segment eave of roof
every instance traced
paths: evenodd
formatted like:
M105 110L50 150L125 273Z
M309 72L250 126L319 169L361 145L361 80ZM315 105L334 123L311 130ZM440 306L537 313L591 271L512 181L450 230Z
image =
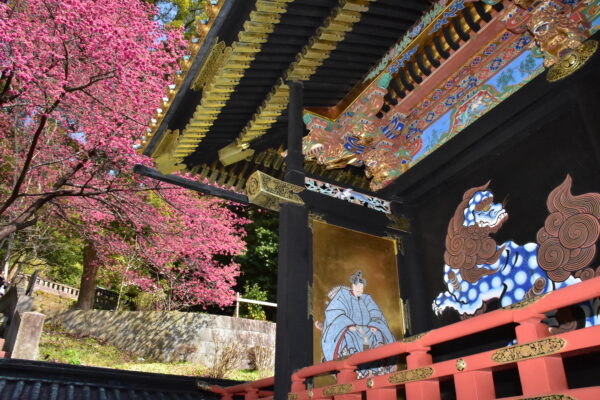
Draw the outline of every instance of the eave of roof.
M216 151L231 143L243 129L239 142L243 146L253 139L252 146L258 143L257 152L266 149L260 144L272 140L270 133L263 139L264 133L284 125L286 100L284 85L264 86L267 81L276 82L287 71L296 73L312 73L311 81L306 82L307 103L314 104L314 98L326 100L330 91L336 102L345 95L355 82L361 79L365 72L388 51L389 46L396 42L398 36L408 28L427 6L419 0L412 0L399 6L394 1L382 0L371 2L361 0L339 1L328 0L316 2L321 6L320 12L312 0L298 0L288 4L293 15L284 15L285 23L276 25L273 33L269 35L263 52L259 53L250 70L245 73L243 87L235 87L230 100L223 96L226 106L223 110L209 109L196 110L197 122L192 122L186 127L192 135L180 137L183 126L166 117L158 133L163 140L163 151L168 153L167 159L173 164L180 163L183 155L191 149L196 149L195 153L184 160L190 169L204 162L210 163L216 159ZM285 60L277 53L277 40L289 40L297 37L304 32L304 38L296 46L297 50ZM328 46L335 49L331 57L323 59L323 53L316 52L317 58L313 58L313 46ZM364 23L359 19L358 31L350 30L348 23L357 19L370 6L372 11ZM329 33L342 40L338 42L312 37L311 46L302 45L319 26L318 35L330 40ZM261 53L275 60L273 65L279 63L279 70L262 68L266 62L258 59ZM144 152L150 155L157 149L158 139L154 139ZM263 79L251 78L253 71L271 73ZM399 25L394 29L377 29L374 24L379 23L386 25ZM271 93L271 97L265 100L265 95L250 89L261 87L265 93ZM335 67L351 67L341 71L340 76L330 76L337 71ZM240 103L245 106L248 102L256 105L253 111L249 106L241 112ZM309 18L314 28L306 29L303 25ZM339 81L350 79L350 85L342 86ZM336 87L345 87L334 94L331 89ZM377 41L370 47L363 45L372 40ZM172 131L180 129L177 133L167 133L167 127ZM348 56L357 63L347 63ZM355 46L354 53L350 52L350 46ZM296 54L305 55L294 60ZM198 151L198 143L201 139L202 145ZM275 137L276 148L280 144ZM253 52L259 45L250 48ZM335 82L328 85L327 79ZM249 87L245 82L255 85ZM212 119L216 114L220 117ZM195 100L202 94L198 93Z

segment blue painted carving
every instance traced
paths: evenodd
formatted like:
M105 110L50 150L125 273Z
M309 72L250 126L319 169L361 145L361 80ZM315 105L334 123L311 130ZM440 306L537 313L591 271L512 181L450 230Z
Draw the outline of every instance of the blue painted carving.
M568 175L563 183L552 191L547 202L550 213L543 228L539 231L535 243L520 244L510 241L499 244L490 236L499 230L507 220L509 215L503 204L494 202L494 197L487 184L467 191L449 224L444 257L444 279L446 290L438 295L433 302L433 310L439 315L446 309L453 309L463 316L470 316L485 310L486 303L493 299L498 299L502 307L600 275L600 268L595 271L590 265L596 253L596 244L600 235L600 193L591 193L575 196L570 193L571 179ZM586 325L598 325L598 301L579 305L586 314Z

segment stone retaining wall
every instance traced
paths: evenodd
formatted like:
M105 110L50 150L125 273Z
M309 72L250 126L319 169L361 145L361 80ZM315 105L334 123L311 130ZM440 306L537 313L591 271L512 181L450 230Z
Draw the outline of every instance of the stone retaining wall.
M137 311L110 311L93 310L89 311L69 311L53 316L54 323L60 323L69 332L103 339L119 348L129 351L144 358L167 362L184 360L205 365L211 362L216 343L237 343L249 349L254 346L264 346L273 349L275 341L275 324L270 322L196 313Z

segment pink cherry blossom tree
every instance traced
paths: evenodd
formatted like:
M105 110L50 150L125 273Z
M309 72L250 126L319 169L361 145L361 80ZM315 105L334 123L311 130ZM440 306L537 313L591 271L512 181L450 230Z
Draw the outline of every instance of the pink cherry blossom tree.
M180 279L169 291L177 301L197 304L207 302L225 304L233 299L232 287L239 266L229 261L218 263L214 259L242 252L243 221L235 218L222 202L135 176L130 172L136 163L149 165L150 161L136 152L135 148L179 67L177 61L185 56L186 47L181 30L166 27L156 21L154 7L139 0L14 0L0 3L0 246L10 242L14 235L44 219L47 223L62 224L78 232L89 244L87 261L81 286L93 288L98 265L110 262L120 266L119 260L136 253L136 258L153 267L155 281L176 270ZM141 274L138 280L141 286L148 278Z
M164 187L157 191L138 193L134 195L122 196L118 199L127 203L120 207L120 213L113 219L93 212L97 206L84 204L69 204L77 211L84 211L81 218L87 228L86 232L89 242L94 244L93 264L109 266L124 278L122 284L134 285L146 292L166 293L164 308L168 310L195 305L215 304L221 306L230 304L234 298L234 293L231 289L239 272L239 265L232 261L232 257L243 252L245 247L243 226L249 221L239 217L220 200L208 197L201 197L181 189ZM86 286L85 270L81 286ZM75 213L63 209L67 216ZM136 201L138 196L143 197L144 201Z

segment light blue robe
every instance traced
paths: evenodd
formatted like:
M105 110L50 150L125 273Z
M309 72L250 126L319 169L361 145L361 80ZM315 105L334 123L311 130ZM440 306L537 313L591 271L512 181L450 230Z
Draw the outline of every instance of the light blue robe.
M321 341L323 353L326 361L337 359L343 356L363 351L368 348L373 348L396 341L389 328L381 310L367 293L357 298L348 287L341 287L326 308ZM376 328L375 333L369 328ZM357 327L351 331L350 327Z

